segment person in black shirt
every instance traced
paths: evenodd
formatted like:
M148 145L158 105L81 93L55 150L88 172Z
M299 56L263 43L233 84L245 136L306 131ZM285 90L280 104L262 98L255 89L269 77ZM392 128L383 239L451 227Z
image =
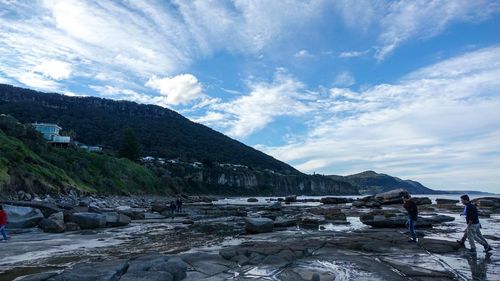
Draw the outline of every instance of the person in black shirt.
M465 212L467 224L466 233L467 231L467 238L469 242L470 246L470 252L476 252L475 241L481 244L484 248L484 252L488 252L492 250L491 246L488 243L482 235L480 230L481 226L479 222L478 211L475 205L471 203L468 195L461 195L461 201L465 206Z
M409 195L405 194L403 197L403 203L404 201L403 207L407 210L408 214L408 219L406 224L410 232L411 238L412 239L408 241L410 242L417 242L415 227L416 222L418 218L418 209L416 203L411 200Z

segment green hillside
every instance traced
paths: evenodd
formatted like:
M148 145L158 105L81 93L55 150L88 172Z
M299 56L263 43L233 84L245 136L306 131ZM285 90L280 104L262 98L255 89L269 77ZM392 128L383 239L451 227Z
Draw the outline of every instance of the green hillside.
M141 146L142 156L152 156L170 159L177 158L187 162L201 161L212 161L222 163L240 164L259 169L268 169L285 174L302 174L292 167L266 154L202 125L193 122L174 111L159 106L139 104L132 102L111 100L92 97L71 97L58 94L46 93L0 84L0 113L9 114L23 123L43 122L59 124L64 129L73 131L77 140L90 145L101 145L110 150L117 151L125 129L129 128L133 130Z
M2 191L12 192L18 190L36 193L67 193L71 188L83 191L94 192L102 194L131 194L154 193L168 193L168 190L162 189L159 179L150 170L127 159L120 159L106 155L90 153L74 148L53 148L44 141L41 135L29 126L25 126L12 117L5 115L0 115L0 187Z

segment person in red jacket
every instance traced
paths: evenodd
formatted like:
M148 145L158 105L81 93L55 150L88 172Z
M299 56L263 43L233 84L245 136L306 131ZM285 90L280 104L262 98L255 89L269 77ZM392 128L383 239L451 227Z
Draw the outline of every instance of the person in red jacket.
M0 206L0 233L2 234L4 241L8 240L8 236L6 230L7 219L7 215L1 204Z

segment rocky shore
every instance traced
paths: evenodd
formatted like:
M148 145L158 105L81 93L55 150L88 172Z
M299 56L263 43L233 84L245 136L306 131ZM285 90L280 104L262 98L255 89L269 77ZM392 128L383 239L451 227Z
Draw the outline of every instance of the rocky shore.
M491 281L500 278L499 260L494 256L478 254L475 258L453 241L462 235L463 222L458 220L456 209L460 207L452 202L439 201L435 204L425 199L417 199L422 213L417 226L419 243L408 243L404 226L405 216L398 200L405 191L397 190L392 192L357 199L334 197L302 200L295 197L261 199L248 198L249 204L233 204L227 205L214 203L215 198L199 197L183 197L183 211L172 213L168 207L174 198L150 197L104 197L72 195L61 197L28 198L24 193L2 202L9 215L9 230L13 238L2 245L0 256L0 280L272 280L466 280L485 275ZM493 226L482 231L497 249L500 199L493 197L475 200L481 211L485 225ZM361 206L354 202L367 202Z

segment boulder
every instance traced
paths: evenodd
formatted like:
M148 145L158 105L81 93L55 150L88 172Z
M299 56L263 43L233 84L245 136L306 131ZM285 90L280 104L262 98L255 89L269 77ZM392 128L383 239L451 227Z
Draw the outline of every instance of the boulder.
M372 197L372 199L371 201L357 200L353 202L352 201L352 206L359 208L379 208L381 207L381 203Z
M23 202L25 201L0 201L0 203L4 205L8 205L24 207L29 207L31 208L40 210L44 216L45 217L49 217L51 214L56 213L61 211L61 209L56 206L56 205L48 203L37 201Z
M274 202L274 203L266 207L267 210L272 211L280 211L282 210L282 206L281 202Z
M107 261L91 263L86 263L78 264L73 267L66 269L61 273L48 279L47 281L107 281L118 280L121 275L124 274L128 266L126 261L120 260L116 260L114 261Z
M63 212L58 212L53 214L48 217L50 219L59 221L64 222L65 219L63 218L65 217Z
M310 212L314 214L323 216L327 220L340 221L344 221L346 220L346 216L342 211L340 208L312 208L314 209L310 209Z
M375 199L384 205L385 204L402 204L403 202L402 197L405 195L409 195L408 191L407 191L403 189L397 189L378 194L375 195Z
M411 200L417 205L427 205L432 204L432 200L430 198L426 197L412 197Z
M320 202L324 204L342 204L349 203L353 202L353 200L349 198L335 197L325 197L321 198Z
M272 232L273 230L274 225L274 221L270 219L266 218L246 218L245 221L245 228L248 233L252 233L256 234L257 233L261 233Z
M127 216L123 214L115 212L106 212L102 214L105 215L106 219L106 225L111 227L115 227L128 225L131 221L130 217Z
M134 220L141 220L145 219L145 216L146 210L141 208L133 208L125 206L126 207L120 207L116 208L116 211L125 215L129 217Z
M162 203L161 203L156 202L151 205L151 209L154 213L155 212L161 213L167 210L169 210L169 205Z
M288 195L290 196L286 196L284 201L287 203L289 203L296 202L297 200L297 195Z
M40 210L35 208L18 206L6 205L2 205L7 214L7 218L8 222L7 226L10 228L26 228L33 227L37 226L44 217L44 216Z
M360 221L364 224L369 225L373 227L380 228L405 228L407 220L408 219L406 214L401 212L398 210L379 210L367 213L360 216ZM444 215L435 215L431 216L424 216L426 217L419 216L416 225L418 227L430 227L433 225L440 224L446 222L452 221L455 219L453 217Z
M297 219L293 218L281 217L277 217L275 221L274 222L274 227L292 227L297 225Z
M73 222L69 222L65 223L65 230L68 231L77 231L81 229L78 225L79 224L77 224Z
M72 216L72 222L75 222L82 229L92 229L105 227L107 222L106 217L105 215L94 213L87 213L83 212L81 213L74 213Z
M256 198L249 198L248 197L247 202L257 202L260 201Z
M317 228L320 224L325 222L325 217L320 215L316 215L309 213L303 213L299 219L299 225L300 227L309 228Z
M458 201L460 200L450 199L443 199L440 198L436 199L436 204L439 205L454 205L460 202Z
M476 198L471 201L479 207L488 207L494 209L500 209L500 198L494 197L483 197L479 198Z
M65 226L64 221L60 220L56 220L48 218L44 219L46 218L42 219L38 226L41 229L45 232L50 233L61 233L65 231Z

